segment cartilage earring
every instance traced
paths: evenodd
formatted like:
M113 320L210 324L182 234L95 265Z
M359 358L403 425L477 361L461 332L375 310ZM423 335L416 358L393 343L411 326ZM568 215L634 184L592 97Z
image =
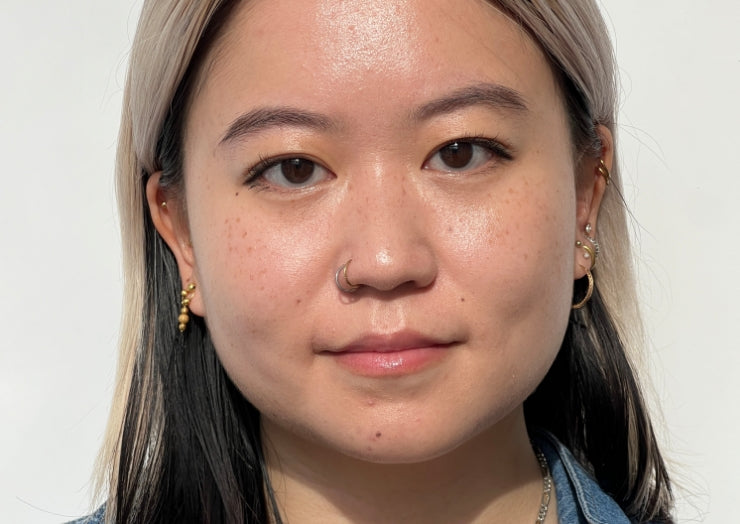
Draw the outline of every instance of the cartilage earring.
M576 247L580 248L584 250L583 257L586 259L591 261L590 270L594 269L596 261L596 254L594 250L590 247L584 244L580 240L576 242Z
M595 263L595 253L591 248L580 241L576 241L576 247L583 249L584 251L583 257L591 262L590 268L585 268L588 281L588 287L585 296L578 302L572 305L572 309L576 310L583 308L590 299L593 293L594 287L594 280L591 271L594 267Z
M354 293L360 286L352 283L349 279L347 273L349 265L353 259L350 259L338 268L335 274L335 282L340 291L347 293ZM346 284L346 288L342 283L343 280Z
M592 227L589 222L585 227L585 237L594 247L594 252L595 254L594 259L594 263L596 259L600 254L600 245L595 237L590 236L592 231Z
M181 305L180 314L178 317L178 326L180 333L184 332L190 319L189 314L189 305L196 288L196 283L190 283L185 289L181 290Z
M599 165L597 166L597 170L601 176L602 175L605 178L607 187L610 183L610 180L611 176L609 171L602 158L599 161Z

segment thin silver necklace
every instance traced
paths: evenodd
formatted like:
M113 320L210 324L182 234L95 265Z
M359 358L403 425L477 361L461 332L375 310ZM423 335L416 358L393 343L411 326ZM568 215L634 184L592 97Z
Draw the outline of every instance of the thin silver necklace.
M542 475L543 483L543 487L542 496L537 519L534 524L544 524L551 498L553 481L550 472L549 466L546 458L543 452L539 448L535 447L534 451L539 464Z

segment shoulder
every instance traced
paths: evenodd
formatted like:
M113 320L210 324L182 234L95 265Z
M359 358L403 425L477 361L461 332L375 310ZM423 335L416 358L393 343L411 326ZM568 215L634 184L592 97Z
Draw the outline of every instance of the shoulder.
M105 505L102 505L93 513L87 516L68 522L67 524L104 524L105 520Z
M570 451L555 437L551 434L546 432L538 432L533 435L533 441L541 450L547 459L553 479L558 507L558 515L560 523L575 524L631 524L630 520L625 514L621 508L608 494L603 491L597 482L575 458Z

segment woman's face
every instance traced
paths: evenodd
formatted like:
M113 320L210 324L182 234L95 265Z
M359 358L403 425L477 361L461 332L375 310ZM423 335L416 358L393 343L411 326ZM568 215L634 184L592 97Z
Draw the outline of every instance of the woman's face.
M238 9L213 51L187 117L185 143L185 213L157 207L165 225L174 220L174 247L184 280L198 282L192 312L205 318L220 358L231 379L263 415L264 430L373 461L404 462L423 460L453 449L516 412L543 377L557 353L567 325L574 279L584 275L574 242L590 211L580 211L574 167L566 117L556 83L542 53L524 32L483 0L364 0L359 2L255 0ZM351 259L346 278L361 287L352 294L340 290L334 280L338 268Z

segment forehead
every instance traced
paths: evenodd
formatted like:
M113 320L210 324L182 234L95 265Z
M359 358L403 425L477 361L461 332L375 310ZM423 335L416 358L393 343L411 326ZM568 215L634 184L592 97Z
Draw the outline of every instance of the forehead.
M520 27L485 0L365 0L351 1L323 0L256 0L243 3L232 15L210 56L195 102L219 103L219 116L227 118L252 106L300 106L335 116L373 121L390 112L397 113L451 91L482 83L499 84L520 93L533 113L551 108L558 93L549 65L539 48Z

